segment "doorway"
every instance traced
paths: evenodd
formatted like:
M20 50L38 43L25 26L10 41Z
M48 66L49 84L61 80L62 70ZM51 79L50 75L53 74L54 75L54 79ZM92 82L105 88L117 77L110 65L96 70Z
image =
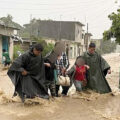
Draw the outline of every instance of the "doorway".
M5 36L2 36L2 50L5 49L7 53L8 51L9 53L9 37Z

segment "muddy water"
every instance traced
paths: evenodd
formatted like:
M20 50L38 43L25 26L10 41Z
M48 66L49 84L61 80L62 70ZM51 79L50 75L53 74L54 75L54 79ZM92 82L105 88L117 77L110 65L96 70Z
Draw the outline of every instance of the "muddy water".
M42 99L36 98L33 100L26 100L25 104L22 104L19 98L13 98L11 97L13 93L14 89L14 88L10 80L7 76L6 74L6 70L1 70L0 68L0 120L51 120L74 120L72 119L79 120L120 120L120 95L118 87L119 79L119 74L120 58L119 54L108 54L110 55L105 55L104 58L108 61L112 68L112 74L107 76L107 79L112 89L113 93L114 94L107 94L101 95L90 90L81 94L75 94L75 90L74 86L70 89L69 93L69 97L63 97L59 98L51 99L48 101ZM72 63L75 61L71 61Z

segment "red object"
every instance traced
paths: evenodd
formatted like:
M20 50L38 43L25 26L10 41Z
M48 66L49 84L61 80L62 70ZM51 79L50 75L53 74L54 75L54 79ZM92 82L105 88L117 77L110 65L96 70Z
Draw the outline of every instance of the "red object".
M84 81L86 78L86 68L87 67L83 66L78 67L80 66L76 66L75 79L76 80L80 81Z

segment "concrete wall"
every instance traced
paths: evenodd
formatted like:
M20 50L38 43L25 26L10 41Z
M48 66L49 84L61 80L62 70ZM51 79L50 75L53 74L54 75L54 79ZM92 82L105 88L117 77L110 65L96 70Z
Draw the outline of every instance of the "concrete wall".
M86 47L84 43L83 48L83 52L87 51L86 50Z
M75 41L80 42L82 42L82 26L78 25L80 24L75 24Z
M70 44L69 55L70 60L71 59L75 59L77 56L82 55L83 51L83 46L78 46L78 44L76 43L73 44L73 43ZM80 55L79 53L80 51Z
M116 52L119 53L120 53L120 45L117 45L116 48Z
M32 30L33 35L37 36L38 38L38 36L43 37L54 39L59 40L59 38L73 40L75 39L75 24L74 22L58 21L38 21L38 22L34 24L32 28L33 28L33 32Z
M46 39L44 40L48 43L46 44L52 43L50 44L55 44L55 40L51 39Z
M2 36L0 34L0 64L2 61Z
M92 42L96 44L96 48L100 49L101 48L101 44L103 40L101 39L91 39L91 43Z
M9 37L14 34L14 29L12 28L8 28L1 25L0 26L0 62L2 62L2 36L8 36L9 38L8 46L9 48L9 54L11 59L13 59L13 40Z
M10 38L9 43L9 51L10 59L13 60L13 50L14 48L13 47L14 43L12 39L13 38Z
M14 30L12 28L8 28L1 26L0 27L0 33L1 35L10 36L14 33Z
M75 24L75 41L79 43L77 44L80 44L78 48L78 52L79 50L81 55L85 50L85 46L84 33L81 25L77 24ZM78 55L79 55L79 54L78 53Z
M0 38L0 62L2 62L2 35L6 36L10 36L13 35L14 31L14 29L12 28L8 28L0 25L0 35L1 33ZM11 59L13 59L13 40L11 39L9 39L9 46L8 44L9 50L9 54Z
M9 46L9 52L10 58L12 61L13 57L13 40L11 39L9 39L9 43L8 48ZM0 35L0 63L2 63L2 35Z
M69 58L72 59L74 58L74 46L72 45L70 45L69 54Z
M77 45L78 44L74 44L74 58L76 58L78 53L78 52L77 49L78 51Z

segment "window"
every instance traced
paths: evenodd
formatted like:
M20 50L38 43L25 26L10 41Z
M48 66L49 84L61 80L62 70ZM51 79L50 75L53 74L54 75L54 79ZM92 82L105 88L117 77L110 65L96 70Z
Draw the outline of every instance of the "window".
M73 47L70 47L70 58L73 58Z
M82 34L82 39L84 39L84 34Z

